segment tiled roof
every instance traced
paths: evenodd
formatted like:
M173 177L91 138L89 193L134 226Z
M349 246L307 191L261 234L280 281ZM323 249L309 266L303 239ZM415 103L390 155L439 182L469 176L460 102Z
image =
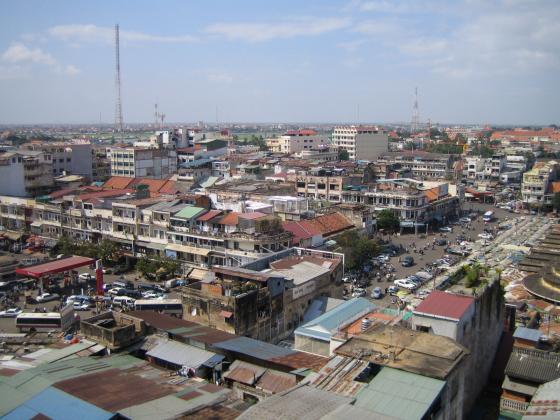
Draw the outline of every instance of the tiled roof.
M458 295L441 291L435 290L423 301L414 309L414 314L423 315L430 315L455 320L459 320L471 305L473 304L474 300L472 297Z
M428 202L431 202L437 200L439 196L439 188L437 187L433 188L432 188L425 191L426 199L427 197Z
M108 189L122 189L126 188L131 184L134 179L135 178L125 177L113 176L103 184L103 188Z
M560 378L560 354L533 349L523 349L514 347L507 364L505 371L506 375L523 380L541 384L547 382Z
M161 188L160 188L158 192L164 194L175 194L179 191L177 187L176 181L168 180L167 181Z
M556 193L560 192L560 182L556 181L551 183L551 187L552 193Z
M238 213L236 212L230 212L221 219L218 223L224 225L229 225L234 226L238 224Z
M337 212L332 213L319 216L313 219L308 220L308 222L325 236L328 236L342 231L354 227L354 225L344 216Z
M206 213L200 216L195 220L200 221L208 221L221 214L222 214L222 211L220 210L211 210Z
M287 221L283 223L283 227L285 231L292 232L294 236L293 240L295 244L299 244L300 241L304 239L309 239L317 235L321 235L321 231L311 223L302 219L301 221Z
M238 218L249 220L253 220L268 216L267 214L260 212L251 212L249 213L240 213L238 214Z

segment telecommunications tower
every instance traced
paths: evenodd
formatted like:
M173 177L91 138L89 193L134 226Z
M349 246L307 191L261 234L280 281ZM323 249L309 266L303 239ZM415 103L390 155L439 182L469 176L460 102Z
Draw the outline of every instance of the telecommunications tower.
M115 115L115 132L120 134L121 141L123 138L123 118L122 114L121 91L120 66L119 37L119 26L117 23L115 26L115 55L116 63L115 84L116 92Z
M416 86L415 91L415 98L414 102L413 109L411 124L411 133L415 133L418 132L419 128L419 116L418 95L418 90Z

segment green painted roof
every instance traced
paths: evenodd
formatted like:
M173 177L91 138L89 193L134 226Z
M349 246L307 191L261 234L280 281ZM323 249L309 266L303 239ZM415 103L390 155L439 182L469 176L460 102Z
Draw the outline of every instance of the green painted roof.
M391 368L383 367L370 383L359 392L356 398L355 406L372 412L372 417L376 413L400 419L419 419L423 417L440 394L446 382L435 379Z
M198 207L191 206L187 206L181 210L171 217L178 218L190 219L196 216L203 211L207 210L206 209Z

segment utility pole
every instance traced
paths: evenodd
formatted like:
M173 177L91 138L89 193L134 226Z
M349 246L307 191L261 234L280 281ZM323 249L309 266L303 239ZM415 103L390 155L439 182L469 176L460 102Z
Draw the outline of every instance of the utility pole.
M419 128L419 116L418 95L418 89L416 86L415 91L415 98L413 106L413 110L411 124L411 133L413 134L417 132Z
M116 100L115 115L115 132L120 134L121 142L123 139L123 118L122 114L121 91L120 64L120 55L119 26L117 23L115 26L115 63L116 67L115 76Z

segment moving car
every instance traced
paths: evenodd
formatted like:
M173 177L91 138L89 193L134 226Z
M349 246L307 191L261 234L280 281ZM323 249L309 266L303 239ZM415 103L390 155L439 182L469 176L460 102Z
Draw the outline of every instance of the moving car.
M59 299L60 297L58 294L54 293L44 293L38 296L37 295L36 301L39 303L47 302Z
M409 267L413 265L414 265L414 259L412 256L406 255L408 256L403 257L401 264L404 267Z
M449 226L444 226L439 229L440 232L452 232L453 230L453 228Z
M22 311L23 310L18 307L14 307L16 308L11 308L4 311L0 311L0 318L14 318L18 316Z
M375 287L372 291L371 296L372 298L377 299L381 299L382 297L382 291L380 287Z

